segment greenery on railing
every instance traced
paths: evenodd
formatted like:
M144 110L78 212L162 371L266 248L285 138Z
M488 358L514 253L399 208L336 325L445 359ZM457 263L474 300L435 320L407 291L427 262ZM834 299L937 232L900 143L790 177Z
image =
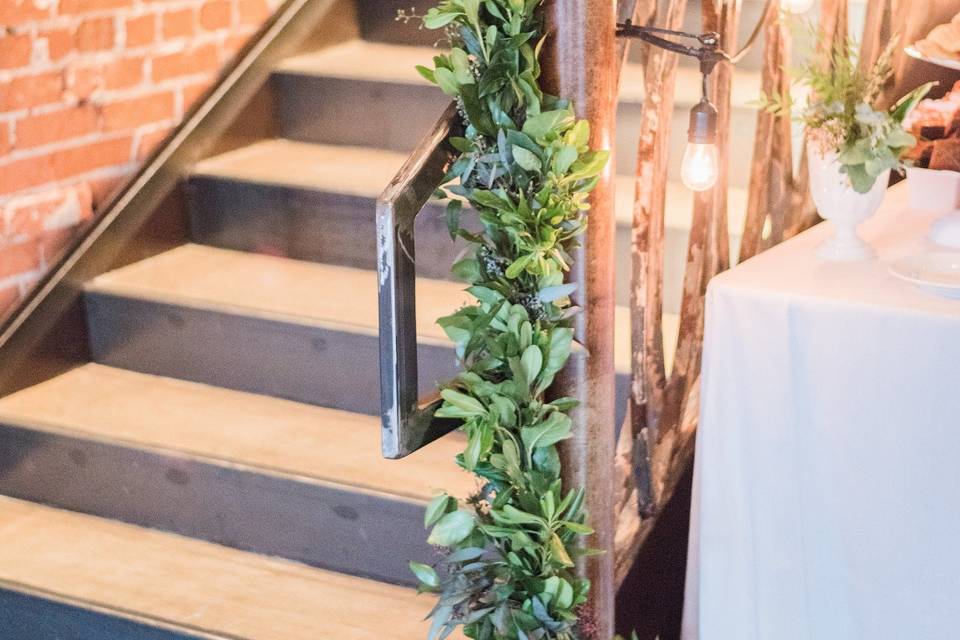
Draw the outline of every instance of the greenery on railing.
M429 638L444 638L461 625L467 637L482 640L587 640L595 637L592 619L585 607L590 583L573 572L575 558L592 552L578 545L580 537L593 532L585 522L582 488L562 487L557 443L571 436L573 398L546 399L545 393L570 356L573 343L572 317L578 312L569 299L576 287L563 281L571 261L569 252L583 231L587 196L607 162L608 152L589 150L589 122L576 119L569 103L540 90L538 52L544 41L538 0L444 0L420 18L428 29L444 29L452 48L434 59L434 68L420 67L418 71L456 101L465 125L465 136L450 140L460 154L447 175L447 222L451 235L466 240L471 250L452 268L476 301L438 321L455 345L463 371L441 391L443 403L436 415L460 420L468 442L456 463L480 477L482 488L462 502L446 494L438 495L425 511L430 543L446 550L437 567L410 563L424 590L439 594ZM480 231L461 227L461 214L467 204L479 214Z

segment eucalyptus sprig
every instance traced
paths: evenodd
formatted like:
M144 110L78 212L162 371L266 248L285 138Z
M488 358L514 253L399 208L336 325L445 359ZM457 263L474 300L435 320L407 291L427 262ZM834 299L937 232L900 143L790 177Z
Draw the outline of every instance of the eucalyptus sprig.
M569 102L541 91L538 55L544 39L538 0L443 0L422 18L426 28L443 29L451 42L449 51L435 56L433 67L418 67L419 72L456 101L465 125L464 136L450 140L460 154L449 171L440 195L448 199L446 218L451 236L465 239L470 251L452 267L475 300L438 322L455 345L462 372L440 392L444 402L435 415L459 420L468 440L456 463L479 477L481 489L461 502L443 492L430 503L424 516L430 543L446 550L436 566L411 563L423 591L438 593L429 639L446 637L458 627L476 640L592 640L593 634L584 606L591 585L572 571L576 558L593 552L579 545L580 537L591 534L583 507L583 487L563 487L557 444L571 436L573 398L546 399L546 391L569 358L573 347L574 285L564 283L572 249L583 230L588 198L607 162L608 152L589 149L590 123L576 118ZM460 222L466 206L476 212L480 230L465 228Z
M903 128L903 120L936 83L927 83L912 91L889 110L877 108L876 103L883 87L892 75L891 61L899 40L894 36L869 69L860 63L858 45L853 39L846 39L831 46L819 46L818 51L808 56L803 66L793 72L796 84L804 85L808 90L807 102L795 119L804 124L810 140L823 155L835 153L842 172L846 174L854 190L861 193L869 192L878 177L888 170L902 171L901 155L916 143L916 139ZM791 94L761 95L760 107L777 114L791 115L795 109ZM813 41L823 38L810 23L807 28Z

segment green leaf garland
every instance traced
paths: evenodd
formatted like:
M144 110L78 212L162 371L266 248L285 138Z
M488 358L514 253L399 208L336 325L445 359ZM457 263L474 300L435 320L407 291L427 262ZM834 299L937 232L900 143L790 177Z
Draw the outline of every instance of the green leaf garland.
M569 301L576 287L563 281L570 264L570 253L584 229L588 195L608 161L608 152L589 150L589 122L577 120L569 102L541 91L538 52L544 40L539 0L443 0L422 18L425 27L446 30L451 51L435 56L433 68L417 67L420 74L456 100L466 133L450 142L461 153L446 177L447 223L451 236L465 239L471 250L452 267L455 275L469 283L474 302L437 321L454 344L463 371L441 391L443 402L436 415L459 420L468 440L457 464L481 478L481 488L462 502L442 493L426 509L425 524L431 531L428 541L446 550L436 567L410 563L422 590L437 593L429 640L445 638L458 627L475 640L590 640L590 624L581 624L590 584L572 571L576 558L592 552L579 546L580 538L593 532L585 522L582 488L563 487L556 444L571 436L574 399L562 398L548 402L544 394L570 356L573 344L572 318L577 311ZM483 231L473 234L460 225L467 205L476 213Z

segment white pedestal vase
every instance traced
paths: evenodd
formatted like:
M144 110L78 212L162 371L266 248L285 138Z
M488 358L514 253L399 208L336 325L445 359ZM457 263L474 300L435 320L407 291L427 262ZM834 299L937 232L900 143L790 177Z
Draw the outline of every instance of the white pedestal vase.
M834 234L817 249L818 257L831 261L860 261L875 257L875 252L857 233L857 226L876 212L882 202L889 180L889 169L878 177L873 187L868 193L859 193L853 189L847 176L840 172L841 165L837 161L836 153L821 154L814 144L807 147L811 195L820 216L834 226Z

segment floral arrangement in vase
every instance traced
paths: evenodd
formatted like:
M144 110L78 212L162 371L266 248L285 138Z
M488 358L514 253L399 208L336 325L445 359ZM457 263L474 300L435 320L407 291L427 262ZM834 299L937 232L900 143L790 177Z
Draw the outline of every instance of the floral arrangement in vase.
M857 226L874 213L881 203L892 171L902 172L904 168L903 154L916 144L916 139L904 127L905 118L934 85L927 83L910 92L889 109L878 108L877 103L882 89L892 75L891 59L898 44L894 37L870 67L861 66L857 44L850 39L819 49L795 74L795 83L807 88L807 101L795 118L805 126L811 194L820 216L833 222L836 232L820 249L817 255L828 260L851 261L873 257L873 251L856 233ZM760 107L780 114L794 114L794 104L788 92L784 95L762 95Z

